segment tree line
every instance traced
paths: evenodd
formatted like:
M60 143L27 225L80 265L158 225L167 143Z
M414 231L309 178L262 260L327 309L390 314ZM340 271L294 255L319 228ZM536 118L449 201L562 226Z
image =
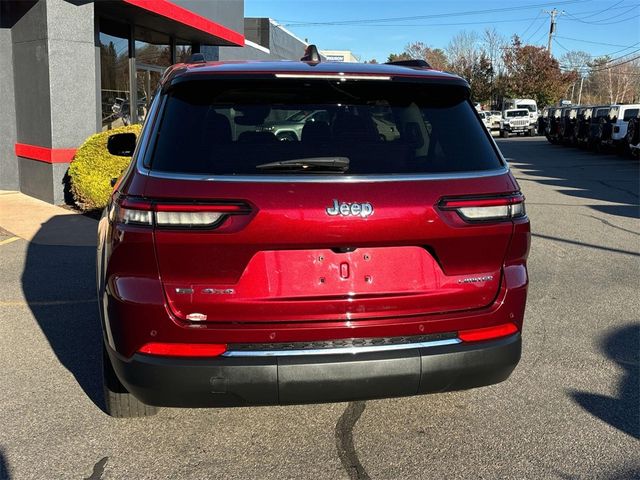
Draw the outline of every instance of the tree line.
M491 109L500 109L504 98L534 98L540 106L553 105L564 99L583 104L600 104L640 102L640 57L627 56L617 57L608 56L594 57L585 52L568 51L558 60L543 47L524 44L517 35L507 40L491 27L480 34L474 31L462 31L455 35L444 49L432 47L419 41L407 44L402 52L389 54L387 61L414 59L423 59L436 69L454 73L466 79L470 83L473 100ZM377 63L375 59L369 63Z

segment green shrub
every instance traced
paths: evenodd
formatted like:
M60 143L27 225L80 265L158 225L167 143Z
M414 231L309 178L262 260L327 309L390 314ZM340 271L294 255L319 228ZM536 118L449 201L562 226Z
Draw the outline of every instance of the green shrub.
M131 133L140 134L141 125L131 125L95 134L89 137L77 151L69 167L70 187L75 201L78 207L85 211L105 208L112 190L111 179L118 177L129 164L131 159L129 157L113 156L107 151L107 143L109 136L118 133Z

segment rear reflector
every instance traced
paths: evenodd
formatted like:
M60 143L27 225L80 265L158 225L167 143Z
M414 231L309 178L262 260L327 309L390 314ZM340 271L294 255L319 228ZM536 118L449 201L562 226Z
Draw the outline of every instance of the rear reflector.
M139 349L139 353L162 356L177 357L215 357L219 356L225 352L227 347L226 344L195 344L173 343L148 343Z
M518 332L518 328L513 322L490 327L460 331L457 336L464 342L473 342L489 340L508 336Z
M455 210L461 218L469 222L488 221L502 221L525 216L524 200L524 196L518 192L514 194L489 197L465 198L457 198L443 199L438 206L443 210Z

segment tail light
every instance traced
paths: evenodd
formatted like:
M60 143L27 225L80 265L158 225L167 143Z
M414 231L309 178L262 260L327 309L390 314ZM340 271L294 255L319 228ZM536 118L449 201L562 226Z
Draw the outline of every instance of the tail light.
M154 226L162 228L210 229L218 226L230 215L248 214L252 211L248 205L240 202L210 203L163 203L124 197L114 202L109 213L109 218L112 222L127 225Z
M125 197L121 197L112 203L109 213L109 220L114 223L127 225L148 226L153 226L153 216L150 202L131 199Z
M487 197L472 197L450 198L443 199L439 204L439 209L447 211L456 211L459 216L464 220L468 222L505 221L526 216L524 201L524 196L520 193L513 193L515 194Z

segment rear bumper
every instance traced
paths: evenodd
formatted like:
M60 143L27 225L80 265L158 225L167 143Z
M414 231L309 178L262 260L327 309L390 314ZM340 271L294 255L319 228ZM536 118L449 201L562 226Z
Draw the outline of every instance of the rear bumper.
M247 358L176 359L137 354L128 360L123 360L107 346L109 357L120 380L134 396L149 405L176 407L201 407L319 403L393 397L467 389L498 383L508 378L520 359L521 351L521 338L519 333L508 337L493 341L370 353Z

